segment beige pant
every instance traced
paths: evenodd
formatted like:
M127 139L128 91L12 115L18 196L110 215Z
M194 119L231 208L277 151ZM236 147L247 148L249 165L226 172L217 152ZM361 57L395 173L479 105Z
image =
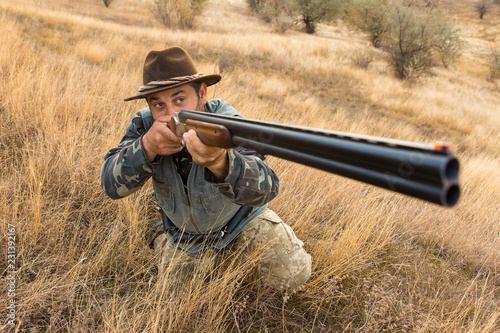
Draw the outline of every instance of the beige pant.
M284 223L274 211L268 209L248 224L222 257L211 252L206 252L201 256L194 256L190 255L168 242L164 233L157 237L155 241L155 250L159 256L159 275L169 275L168 281L185 283L188 279L198 278L206 278L213 274L216 267L234 267L234 261L236 257L240 268L253 270L263 284L278 290L290 288L294 289L305 284L311 273L311 257L303 247L303 242L297 238L290 226Z

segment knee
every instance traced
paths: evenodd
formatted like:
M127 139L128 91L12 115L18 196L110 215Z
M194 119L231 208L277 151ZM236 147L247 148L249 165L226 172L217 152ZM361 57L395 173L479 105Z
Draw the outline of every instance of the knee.
M277 290L287 289L290 288L295 289L305 285L311 274L311 256L304 248L304 244L295 234L290 226L283 222L277 214L268 209L256 221L251 229L243 232L244 238L248 238L248 242L254 244L251 248L262 256L260 262L260 274L262 281L265 285ZM245 234L249 233L251 237Z
M297 274L293 276L291 276L289 286L294 289L301 287L306 283L309 278L311 274L311 256L304 249L304 254L305 258L304 259L305 263L301 266L297 268L302 270Z
M311 274L311 256L302 248L299 253L294 253L292 258L286 262L280 259L280 263L275 263L268 269L268 277L264 283L270 287L277 290L290 289L296 289L304 286Z

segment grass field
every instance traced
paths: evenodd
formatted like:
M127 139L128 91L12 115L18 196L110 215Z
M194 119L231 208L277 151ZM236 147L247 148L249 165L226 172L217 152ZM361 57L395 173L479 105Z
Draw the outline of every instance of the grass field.
M500 332L500 79L491 78L489 56L500 47L500 6L480 20L474 10L474 1L440 1L440 5L456 21L466 42L463 55L450 68L435 67L430 74L409 83L395 79L382 52L371 47L363 36L344 25L320 25L316 35L308 35L295 30L279 35L250 12L244 0L212 0L193 31L165 30L152 18L147 1L115 0L108 9L99 0L0 0L0 250L5 260L0 261L0 330L24 332L480 332ZM429 143L442 140L452 142L461 165L462 198L452 210L271 157L269 162L280 177L280 195L269 204L293 228L313 258L313 273L307 285L291 294L259 288L246 273L255 261L237 267L238 257L228 257L210 281L201 282L195 275L188 293L182 296L167 287L168 274L157 276L156 259L143 238L148 223L157 219L150 183L133 196L115 202L106 197L99 186L103 154L118 143L132 115L145 105L143 101L123 102L142 81L142 63L148 51L179 44L188 50L203 73L223 72L223 82L208 91L210 96L226 99L248 118ZM358 54L370 54L374 59L366 69L354 65ZM15 311L15 327L8 321Z

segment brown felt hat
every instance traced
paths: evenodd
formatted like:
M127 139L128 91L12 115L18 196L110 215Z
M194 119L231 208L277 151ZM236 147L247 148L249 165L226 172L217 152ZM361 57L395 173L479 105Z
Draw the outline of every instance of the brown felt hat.
M189 54L182 47L174 46L161 51L151 51L147 56L144 64L143 77L143 85L138 88L135 95L124 100L127 101L146 97L147 95L169 89L192 82L204 82L209 86L215 84L221 80L221 75L217 74L208 75L198 72Z

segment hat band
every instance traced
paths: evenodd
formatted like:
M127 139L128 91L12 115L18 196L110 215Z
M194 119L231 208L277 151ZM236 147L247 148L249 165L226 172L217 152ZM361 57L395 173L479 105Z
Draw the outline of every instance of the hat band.
M204 73L199 73L192 75L172 78L166 81L152 81L145 85L142 85L137 88L137 92L139 93L156 88L158 88L175 84L196 79L205 75Z

